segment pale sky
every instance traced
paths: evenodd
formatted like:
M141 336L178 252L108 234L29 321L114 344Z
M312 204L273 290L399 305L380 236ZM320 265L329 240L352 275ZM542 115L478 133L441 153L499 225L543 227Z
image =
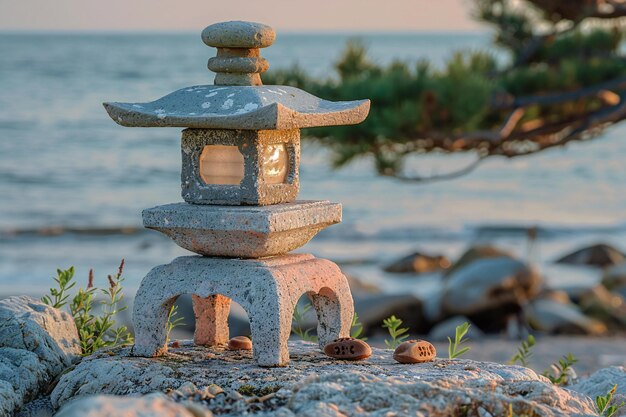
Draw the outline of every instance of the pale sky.
M470 31L480 27L468 17L472 0L237 0L0 0L0 30L71 31L93 30L98 31L197 31L209 24L227 20L248 20L266 23L281 31L435 31L443 30Z

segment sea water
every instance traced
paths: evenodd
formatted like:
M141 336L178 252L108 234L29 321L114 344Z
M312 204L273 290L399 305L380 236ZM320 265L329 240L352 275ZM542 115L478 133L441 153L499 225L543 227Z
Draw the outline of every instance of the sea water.
M141 209L180 200L180 129L121 128L110 119L100 104L104 101L151 101L184 86L213 83L205 61L216 52L203 44L197 34L0 34L0 294L23 293L37 294L46 290L57 267L75 266L80 280L86 280L89 268L94 268L99 285L106 285L105 275L115 272L120 259L126 258L127 287L132 291L151 267L168 262L178 255L189 254L158 233L141 228ZM415 281L383 274L380 269L386 262L415 250L443 254L454 258L472 243L495 243L514 252L519 258L527 258L527 227L541 228L531 261L538 262L549 282L559 287L598 279L598 271L555 268L551 261L559 255L582 245L602 241L626 249L626 124L609 129L600 139L513 160L491 158L470 174L455 180L422 184L405 183L377 176L369 160L360 160L344 169L331 170L327 150L308 142L303 147L300 199L326 199L343 203L343 222L322 232L302 250L340 262L345 271L392 292L416 287ZM439 67L456 51L486 49L490 43L489 34L422 33L404 34L288 34L281 34L273 46L262 51L274 69L297 64L316 77L334 77L333 66L350 38L358 37L367 44L372 61L384 64L396 59L414 62L426 58ZM471 155L431 155L413 159L407 169L425 176L451 171L471 162Z

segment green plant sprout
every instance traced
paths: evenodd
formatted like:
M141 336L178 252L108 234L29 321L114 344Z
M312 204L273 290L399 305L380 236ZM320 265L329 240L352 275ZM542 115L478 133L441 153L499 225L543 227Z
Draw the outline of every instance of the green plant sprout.
M305 341L313 342L317 342L317 337L314 335L309 334L313 329L311 328L303 329L303 323L305 315L311 310L312 306L310 303L306 303L302 309L297 304L294 310L292 320L292 332L296 334L301 339Z
M572 366L579 360L573 356L571 352L570 352L556 363L553 363L550 368L545 370L542 375L546 377L553 383L559 385L565 385L571 380L576 378L576 374Z
M353 318L351 326L350 336L353 338L358 339L365 341L368 339L365 337L360 337L363 331L363 325L359 320L358 314L355 311Z
M79 337L82 355L89 355L103 348L111 349L132 344L133 338L126 326L115 327L115 315L125 310L127 306L119 307L123 299L122 276L124 265L124 260L122 260L115 276L108 275L109 287L99 291L107 297L100 301L101 310L97 316L92 313L98 290L94 285L94 277L93 270L90 270L86 289L80 288L72 298L68 308L75 322ZM74 267L65 270L57 270L57 277L53 279L57 284L57 288L50 288L50 294L42 298L43 303L59 309L67 304L69 297L68 291L74 287Z
M173 304L170 309L168 313L167 327L166 340L166 345L170 340L170 335L173 329L184 325L184 317L179 316L178 305Z
M616 412L626 404L623 400L619 405L611 404L613 402L613 398L617 388L617 383L606 395L602 396L596 396L595 400L598 410L599 415L605 417L610 417L614 416Z
M408 332L409 328L399 328L403 323L401 319L395 317L395 315L393 315L388 318L383 320L382 328L387 328L389 333L392 339L390 340L385 339L385 343L389 349L394 349L406 339L409 337Z
M57 283L57 288L50 288L50 294L42 297L42 302L57 309L61 308L68 303L67 302L69 296L66 292L75 286L75 282L72 281L74 276L74 268L73 266L66 270L57 269L57 276L52 279Z
M468 340L464 338L469 330L470 324L467 322L465 322L455 328L455 337L454 341L448 336L449 346L448 351L449 355L449 359L455 359L470 351L471 348L467 346L462 348L460 346Z
M519 362L522 366L527 367L530 359L533 353L532 349L535 345L535 339L533 335L529 335L525 341L522 341L521 345L518 349L517 353L509 360L508 364L513 365Z

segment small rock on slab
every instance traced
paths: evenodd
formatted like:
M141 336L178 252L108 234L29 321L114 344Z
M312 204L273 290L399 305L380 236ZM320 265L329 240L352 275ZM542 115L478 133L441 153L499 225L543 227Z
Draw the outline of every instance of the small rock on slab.
M395 349L393 357L398 363L410 364L428 362L434 360L437 354L434 346L430 343L424 340L409 340L402 343Z
M494 415L506 415L511 405L515 414L529 414L532 409L535 416L595 416L595 407L590 398L554 385L528 368L467 360L439 360L409 367L395 363L390 350L372 348L372 356L364 361L354 362L336 361L324 355L314 343L294 342L290 344L291 361L288 371L283 368L259 368L254 362L249 352L197 347L187 340L180 349L172 350L165 356L153 359L129 357L129 349L118 349L115 356L99 354L86 358L74 369L63 376L50 397L57 408L78 396L98 394L132 395L177 388L189 381L201 388L215 383L226 391L239 389L245 386L256 391L277 390L288 400L273 415L318 415L322 407L329 416L356 415L382 415L389 412L405 415L428 415L434 417L455 415L462 410L475 410L480 406ZM247 401L243 398L235 401Z
M370 346L365 342L361 340L349 337L347 338L341 338L335 340L324 347L324 353L332 358L346 360L360 360L368 358L372 352Z
M238 336L231 338L228 342L228 348L231 350L252 350L252 342L248 337L242 336Z

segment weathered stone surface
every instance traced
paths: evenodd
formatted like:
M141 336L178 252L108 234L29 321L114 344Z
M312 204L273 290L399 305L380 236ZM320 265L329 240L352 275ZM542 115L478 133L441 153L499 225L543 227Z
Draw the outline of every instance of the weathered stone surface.
M166 328L169 310L180 294L194 294L202 298L218 294L233 299L246 310L250 319L254 358L260 366L284 366L290 361L287 343L291 331L292 315L296 304L302 295L308 295L318 316L317 332L320 348L337 337L348 337L354 312L352 299L347 281L336 264L307 254L293 254L255 260L241 259L212 258L199 256L179 257L169 264L156 267L143 279L135 298L133 317L135 336L134 354L140 356L158 356L166 351Z
M321 230L341 221L341 204L324 201L301 201L293 203L258 207L250 206L227 206L193 205L182 203L177 203L154 207L143 211L143 220L146 227L160 231L170 237L181 247L206 256L220 256L250 258L264 257L286 253L304 245Z
M601 335L607 333L607 328L605 324L599 321L586 316L573 304L565 304L546 299L539 299L531 301L525 308L525 315L530 325L535 329L548 332L554 334L576 334Z
M415 366L398 365L392 358L391 351L373 348L371 357L364 361L352 362L336 361L322 354L313 343L295 342L290 344L292 361L288 372L279 368L260 368L255 365L249 352L194 347L190 342L184 342L182 347L161 358L151 359L131 357L128 349L119 349L116 356L100 354L87 358L74 369L63 376L52 394L52 402L57 408L77 396L95 394L129 395L178 388L188 381L200 388L216 384L228 393L232 390L275 391L283 400L279 409L272 411L272 416L317 415L321 412L327 412L332 416L350 415L379 416L389 413L400 415L427 415L435 417L457 415L463 411L469 416L488 415L479 413L479 407L494 416L506 415L511 404L516 415L529 414L537 416L595 416L594 405L589 398L554 385L528 368L467 360L437 360ZM232 396L233 401L241 401L241 410L250 410L251 404L243 397Z
M604 396L617 384L617 389L614 398L614 404L619 404L626 401L626 369L622 366L614 366L601 369L586 378L583 378L567 388L586 395L593 399L599 396ZM615 416L626 416L626 408L622 407Z
M428 362L433 361L437 354L435 347L430 342L423 340L418 339L414 340L409 340L402 343L395 349L393 357L397 362L405 364L410 364Z
M452 315L474 315L497 311L506 311L518 309L520 304L534 297L539 291L542 281L541 277L532 269L520 261L505 257L498 257L476 260L457 270L448 277L442 298L443 310ZM499 317L491 317L495 319Z
M137 398L133 397L123 397L107 395L99 395L91 397L79 399L62 408L56 415L56 417L149 417L211 417L213 414L211 412L192 405L186 406L182 404L178 404L170 400L162 394L152 394L146 396Z
M327 344L323 349L325 354L335 359L348 360L360 360L368 358L371 354L371 348L365 341L349 337L334 340L333 342Z
M414 273L419 274L426 273L448 268L450 266L450 262L444 255L432 255L416 252L403 257L392 262L383 268L386 272L397 273Z
M51 404L49 396L43 396L32 401L24 405L16 415L15 413L15 417L53 417L55 411Z
M185 129L182 134L181 147L182 154L181 195L186 202L198 204L237 205L266 205L295 202L299 191L300 135L299 129L283 130L263 130L257 131L218 129ZM233 178L215 177L217 183L211 183L204 174L212 172L216 175L225 175L224 170L228 167L232 168L232 161L222 166L215 166L221 155L207 162L202 158L206 158L205 149L212 146L224 146L237 151L239 160L243 160L243 165L239 166L241 178ZM278 170L284 171L284 179L279 180L272 176ZM276 158L276 151L283 152L282 158Z
M112 119L120 125L130 127L185 127L210 129L275 130L283 130L319 126L346 125L357 124L365 120L369 111L370 100L363 100L332 102L320 99L295 87L285 86L231 86L199 85L178 90L155 101L146 103L130 103L108 102L103 105Z
M626 262L626 256L621 251L610 245L604 244L597 244L579 249L556 260L557 263L561 263L577 265L588 265L601 267L605 267L620 264Z
M18 410L25 403L33 399L59 374L71 365L80 353L80 346L74 320L66 313L48 306L37 300L25 296L8 298L0 301L0 415L8 415Z
M468 331L467 338L475 340L483 336L484 334L470 319L464 316L453 316L435 325L430 331L428 335L428 339L436 341L447 341L448 337L454 338L456 327L466 322L470 323L470 327Z

